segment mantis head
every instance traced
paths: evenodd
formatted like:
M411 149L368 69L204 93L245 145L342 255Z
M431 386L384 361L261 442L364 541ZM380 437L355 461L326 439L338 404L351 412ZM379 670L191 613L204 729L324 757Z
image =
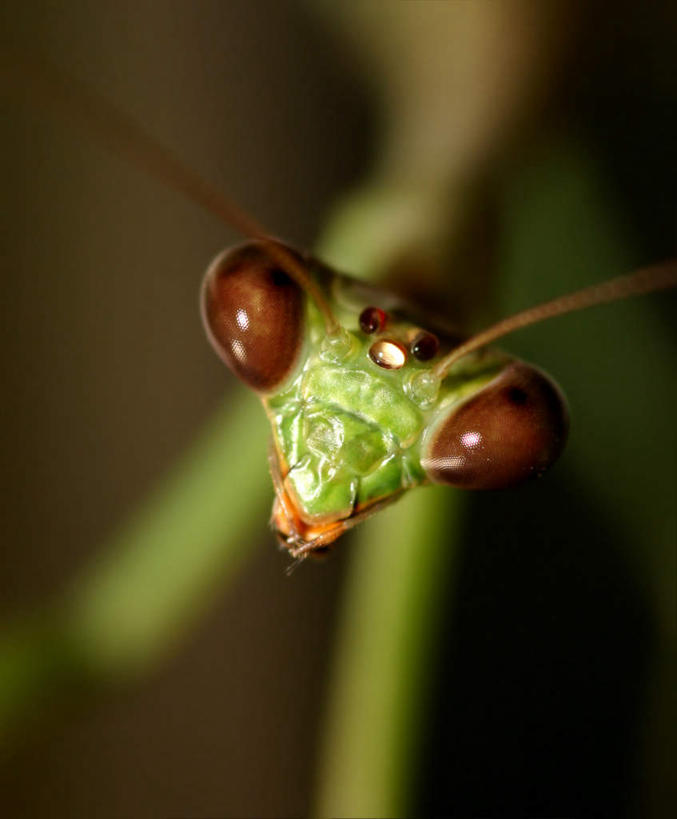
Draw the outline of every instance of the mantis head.
M280 541L295 557L321 553L343 532L411 488L431 482L469 489L500 489L539 476L560 456L569 427L566 403L557 385L538 369L493 350L472 351L444 372L440 366L460 342L450 333L421 326L392 294L374 289L336 273L278 243L256 241L221 253L207 270L202 290L202 313L207 335L218 355L245 384L259 394L272 426L271 470L276 491L272 522ZM288 258L300 272L288 269Z

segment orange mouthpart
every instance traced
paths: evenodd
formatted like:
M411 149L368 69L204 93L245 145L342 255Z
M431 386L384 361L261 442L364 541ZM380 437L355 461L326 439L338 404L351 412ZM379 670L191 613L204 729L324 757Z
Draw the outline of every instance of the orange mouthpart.
M281 545L288 549L293 557L310 556L318 556L326 552L328 546L334 541L348 528L345 520L340 520L316 522L308 522L301 515L296 504L283 486L276 486L276 497L273 504L271 523Z

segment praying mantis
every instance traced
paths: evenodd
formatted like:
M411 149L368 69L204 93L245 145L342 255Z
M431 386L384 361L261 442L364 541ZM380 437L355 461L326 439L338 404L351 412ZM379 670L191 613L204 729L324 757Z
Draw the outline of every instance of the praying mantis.
M467 339L411 318L405 305L389 292L374 290L281 243L251 217L114 106L31 59L22 64L28 82L45 102L58 107L96 135L112 150L211 213L251 242L219 255L206 272L201 297L202 318L210 343L232 371L260 396L274 432L269 463L276 495L271 521L279 542L295 559L321 555L344 532L409 490L432 481L470 489L501 489L543 474L563 451L569 423L566 402L557 385L543 372L488 346L512 331L568 312L677 285L677 262L670 260L525 310Z
M197 282L198 274L196 271L194 284L186 299L186 303L188 304L187 312L190 318L190 322L194 323L197 329L198 324L195 318L195 314L194 305L192 299L192 290L197 288ZM359 325L359 313L362 312L356 310L353 315L352 320L352 328L349 332L357 334L362 333L361 329L358 329ZM574 428L579 430L584 427L587 422L587 420L579 415L574 415L573 420ZM305 552L301 552L301 555L306 554L320 554L324 546L331 546L335 542L340 545L341 540L323 544L322 545L318 544L318 548ZM575 382L570 379L564 381L563 385L568 392L575 388ZM314 310L312 299L305 295L305 290L304 293L303 298L305 306L307 299L308 303L306 306L306 310ZM161 125L159 126L153 124L148 126L149 130L154 133L158 133L162 134L163 130ZM204 359L209 361L209 351L200 349L200 353L204 355ZM286 549L290 545L295 549L304 547L304 544L292 543L285 547ZM267 217L265 222L269 222L273 225L276 225L276 219ZM200 265L191 266L191 275L193 270L197 271L201 269ZM370 304L366 304L365 306L378 306L381 302L377 298L374 305ZM220 385L222 382L219 376L215 376L214 381ZM561 376L556 369L553 369L553 374L561 378ZM559 291L554 291L551 295L556 295L557 292L567 292L566 288ZM420 489L416 489L415 492L423 492L428 491L424 488ZM364 342L372 337L365 333ZM226 377L225 381L235 382L235 380ZM594 350L591 350L590 355L593 356L597 354ZM228 177L226 175L225 183L228 188ZM421 326L426 327L425 321L421 321ZM532 356L533 360L538 362L538 357ZM589 314L590 319L593 321L592 314ZM349 273L351 272L348 268L345 272ZM429 330L434 330L434 328L430 326ZM187 212L192 212L188 207ZM284 535L285 540L289 535ZM153 183L149 183L149 187L153 185ZM357 336L362 340L363 336ZM450 489L449 492L453 492L455 490ZM168 238L167 244L171 243ZM542 294L538 298L543 298ZM374 301L374 299L370 299L369 301ZM392 329L392 320L390 326ZM258 211L258 207L254 209ZM227 468L226 464L223 468ZM225 498L223 502L227 502ZM134 173L133 168L131 173ZM196 328L196 334L198 332ZM312 268L310 272L312 273Z

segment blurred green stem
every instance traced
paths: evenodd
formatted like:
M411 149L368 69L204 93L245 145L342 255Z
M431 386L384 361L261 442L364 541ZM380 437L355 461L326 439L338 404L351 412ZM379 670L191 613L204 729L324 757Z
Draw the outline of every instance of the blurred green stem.
M14 723L70 688L91 681L119 680L142 672L168 652L233 573L251 546L258 522L264 520L271 490L265 474L268 435L264 415L257 410L255 397L242 394L227 412L221 409L180 463L123 529L114 537L86 575L73 584L71 593L51 609L8 627L0 639L0 736Z
M452 556L453 532L449 524L456 520L460 495L441 486L412 493L383 513L368 521L359 532L345 596L331 681L329 705L323 743L316 814L320 816L389 816L406 815L423 726L426 722L429 688L433 675L438 620Z

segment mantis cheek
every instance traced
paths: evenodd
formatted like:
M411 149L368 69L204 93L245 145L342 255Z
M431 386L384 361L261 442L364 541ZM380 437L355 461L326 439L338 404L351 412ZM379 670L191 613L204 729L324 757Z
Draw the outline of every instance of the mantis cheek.
M498 489L510 487L540 475L551 466L560 455L566 441L568 429L568 412L565 399L558 386L546 375L530 365L517 361L506 366L495 378L469 399L454 408L434 426L424 446L421 463L431 481L468 489Z
M201 311L206 333L216 352L235 374L249 387L263 393L270 392L283 383L293 369L303 345L304 329L304 293L300 286L285 273L259 242L251 242L223 252L212 263L206 273L201 293Z

